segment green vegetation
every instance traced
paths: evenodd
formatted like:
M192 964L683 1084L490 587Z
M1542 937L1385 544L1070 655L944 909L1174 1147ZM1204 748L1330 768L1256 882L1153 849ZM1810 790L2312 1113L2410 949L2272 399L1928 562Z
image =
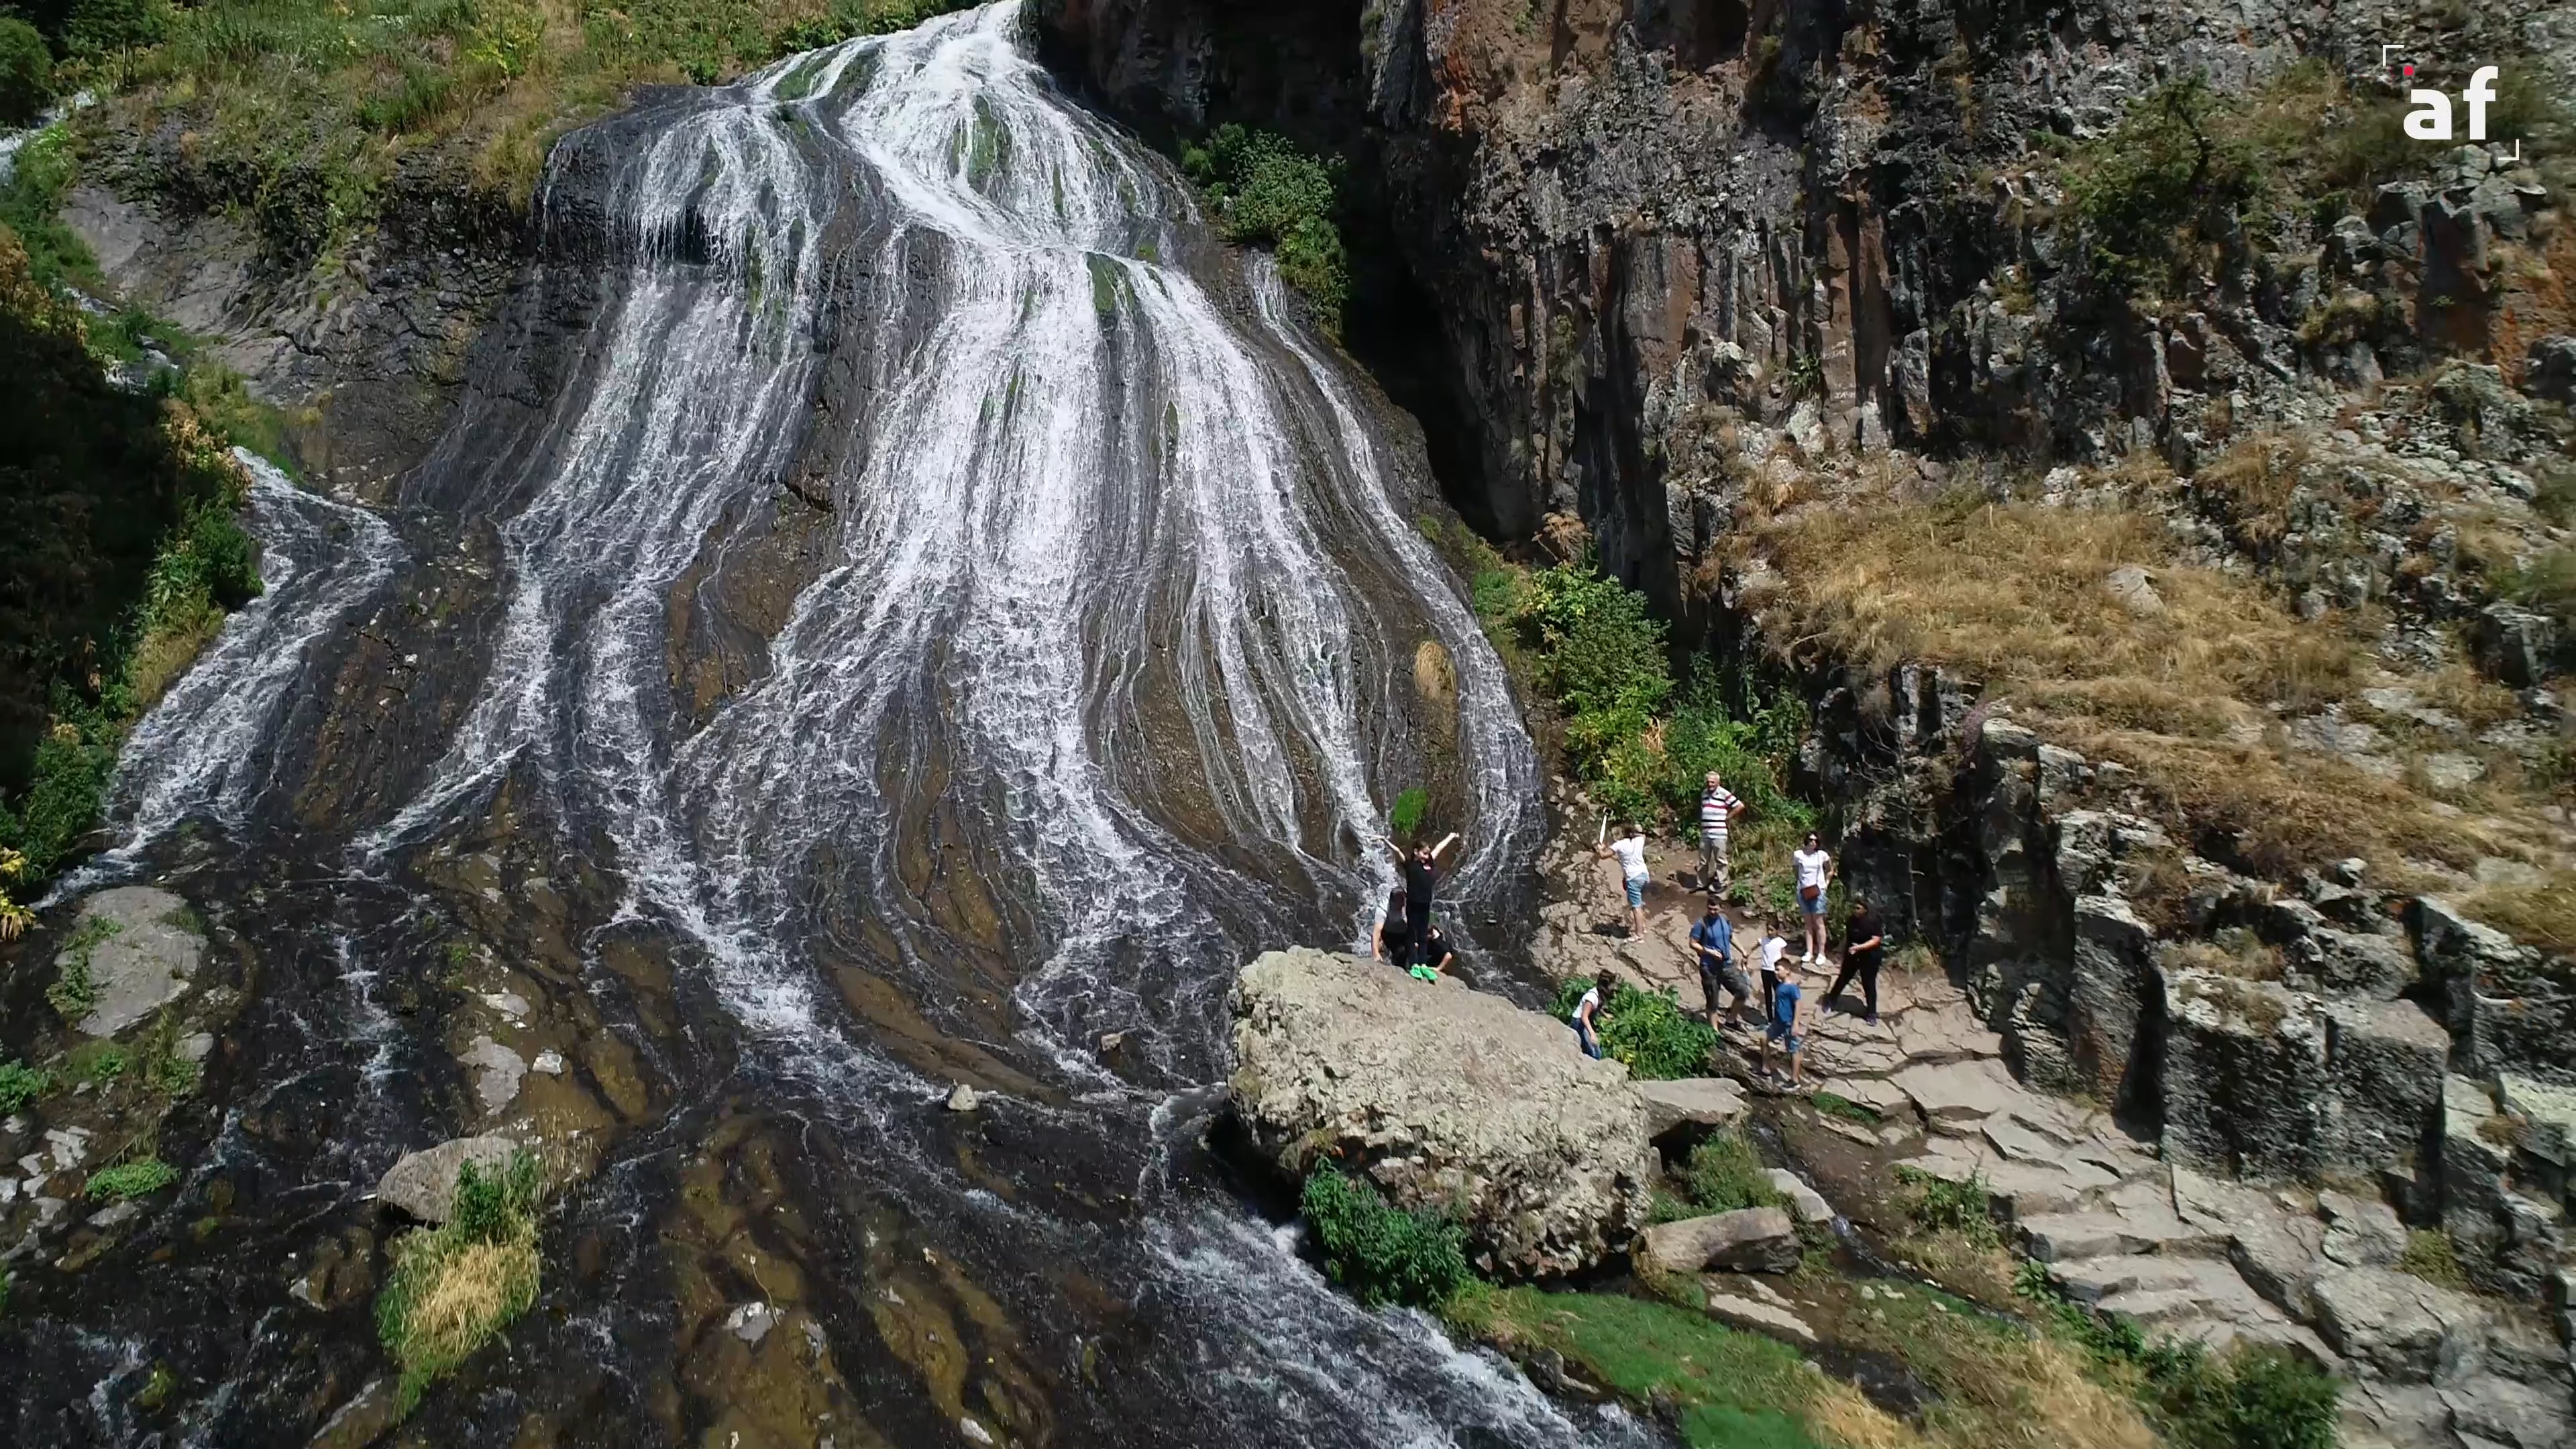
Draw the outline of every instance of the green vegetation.
M0 1116L11 1115L50 1092L54 1084L50 1073L40 1068L29 1067L16 1059L0 1064Z
M35 921L32 910L12 898L10 893L26 873L26 860L21 852L0 844L0 944L15 939Z
M53 100L52 57L40 31L15 15L0 15L0 126L22 126L32 123Z
M1628 1065L1633 1076L1645 1079L1676 1079L1700 1075L1718 1045L1718 1035L1705 1021L1684 1011L1670 992L1647 993L1623 981L1616 986L1595 1017L1605 1054ZM1592 983L1589 978L1575 977L1561 983L1552 1011L1559 1020L1568 1019Z
M92 959L95 948L121 931L119 923L107 917L94 917L83 922L68 941L58 965L56 980L46 989L46 999L66 1024L76 1025L96 1007L98 992L92 972Z
M1390 1205L1372 1184L1328 1164L1309 1172L1300 1196L1300 1213L1312 1232L1329 1276L1367 1304L1437 1305L1470 1278L1462 1228L1439 1213L1403 1209Z
M122 1048L111 1043L86 1043L71 1054L67 1066L76 1079L95 1088L107 1088L125 1077L131 1062L129 1054Z
M2430 1283L2457 1291L2468 1291L2471 1286L2449 1234L2440 1228L2413 1229L2397 1265L2402 1270Z
M180 1174L171 1165L155 1156L144 1156L105 1168L89 1177L86 1192L94 1200L123 1201L152 1194L176 1183Z
M391 1245L392 1267L375 1307L381 1341L402 1370L397 1403L406 1415L429 1385L449 1373L534 1304L542 1269L537 1249L538 1172L534 1156L522 1151L497 1175L485 1175L469 1162L461 1170L449 1220L437 1228L409 1232Z
M52 290L9 229L0 228L0 571L13 585L0 607L0 808L0 851L14 852L19 880L40 884L68 859L94 823L123 733L220 625L224 613L258 592L253 545L236 519L248 479L194 410L179 398L127 391L110 384L93 350L93 336L78 308ZM37 152L40 166L52 143L40 139L20 153Z
M1428 805L1428 791L1420 787L1407 788L1399 794L1389 811L1389 827L1391 836L1400 841L1411 839L1421 827Z
M1730 709L1714 672L1702 672L1678 694L1661 624L1643 595L1603 575L1589 559L1525 572L1491 557L1473 571L1476 607L1490 629L1502 634L1559 713L1569 762L1610 812L1646 823L1694 821L1703 776L1714 769L1749 807L1737 859L1760 861L1766 842L1785 846L1814 823L1813 810L1786 792L1787 768L1806 723L1802 705L1786 690L1741 712Z
M1932 1233L1955 1232L1976 1248L1991 1248L2001 1245L2001 1236L1992 1214L1989 1188L1980 1176L1958 1183L1933 1176L1915 1168L1901 1166L1896 1170L1900 1183L1910 1190L1906 1211L1920 1229Z
M1497 1288L1479 1284L1451 1298L1442 1314L1456 1331L1519 1353L1555 1352L1570 1369L1638 1404L1670 1401L1678 1411L1681 1440L1690 1449L1812 1449L1828 1442L1871 1442L1838 1430L1853 1419L1874 1420L1891 1433L1879 1443L1905 1442L1847 1384L1810 1371L1794 1349L1764 1336L1727 1329L1699 1312L1660 1302L1617 1295L1542 1291L1525 1287Z
M1775 1187L1750 1141L1737 1129L1721 1130L1695 1146L1677 1176L1692 1205L1700 1212L1713 1213L1758 1207L1787 1205L1787 1197Z
M1204 143L1184 146L1181 158L1183 171L1206 189L1216 209L1221 229L1229 241L1273 246L1282 278L1308 296L1327 331L1337 335L1348 289L1348 269L1342 237L1335 221L1341 160L1323 160L1300 151L1279 134L1229 123L1217 129Z
M2331 1375L2286 1350L2274 1346L2242 1345L2218 1355L2197 1341L2170 1338L2150 1344L2133 1321L2098 1316L2058 1294L2043 1264L2023 1263L2014 1291L2036 1303L2060 1335L2081 1347L2090 1358L2097 1378L2130 1394L2166 1442L2184 1449L2233 1449L2250 1444L2272 1449L2335 1449L2339 1386Z
M2230 234L2261 188L2260 160L2246 139L2219 124L2220 103L2203 78L2194 76L2167 84L2133 104L2125 121L2088 151L2068 179L2069 202L2086 229L2094 271L2129 291L2179 289L2188 279L2177 274L2202 261L2202 251Z
M1810 1095L1809 1102L1819 1113L1864 1126L1875 1127L1882 1121L1879 1112L1865 1104L1855 1102L1831 1092L1818 1091Z

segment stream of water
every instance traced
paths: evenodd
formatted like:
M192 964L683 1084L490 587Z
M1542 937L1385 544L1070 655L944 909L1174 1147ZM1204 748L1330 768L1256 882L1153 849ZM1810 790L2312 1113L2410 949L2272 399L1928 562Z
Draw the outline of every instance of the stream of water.
M357 1389L368 1352L298 1328L274 1273L247 1263L359 1217L370 1178L402 1150L454 1130L455 1036L411 1015L458 923L523 921L567 897L560 933L512 935L639 1064L641 1105L550 1212L547 1294L497 1366L430 1400L415 1423L436 1442L496 1442L539 1420L563 1443L717 1435L757 1387L706 1383L702 1290L798 1305L841 1443L1536 1445L1644 1440L1620 1413L1566 1411L1415 1315L1364 1312L1322 1280L1202 1146L1227 1062L1225 994L1240 961L1275 944L1355 942L1393 878L1368 841L1397 790L1424 779L1467 840L1448 904L1470 927L1509 915L1537 840L1536 764L1489 647L1407 510L1412 487L1361 386L1299 328L1273 268L1217 248L1169 165L1062 95L1023 51L1014 3L789 59L723 90L667 92L560 144L540 191L542 253L449 438L379 515L261 473L253 501L270 584L137 732L115 790L124 843L84 879L153 874L200 898L222 893L267 982L240 1030L247 1068L198 1168L248 1183L243 1247L96 1280L119 1328L44 1335L23 1429L78 1422L127 1442L159 1434L122 1410L84 1420L69 1396L129 1376L158 1328L194 1327L196 1395L177 1441L248 1444ZM546 884L463 885L469 866L533 861ZM954 1079L988 1090L972 1119L942 1109ZM239 1284L239 1303L171 1310L210 1284ZM716 1162L722 1211L685 1187Z

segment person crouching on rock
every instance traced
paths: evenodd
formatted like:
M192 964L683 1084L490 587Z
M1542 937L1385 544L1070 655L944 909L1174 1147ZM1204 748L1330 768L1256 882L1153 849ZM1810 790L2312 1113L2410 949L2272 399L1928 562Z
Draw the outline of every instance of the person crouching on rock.
M1780 1044L1786 1054L1788 1067L1787 1084L1792 1090L1803 1088L1803 1037L1799 1030L1802 992L1797 967L1784 960L1772 997L1766 1029L1760 1055L1760 1077L1772 1080L1771 1050L1774 1043Z
M1604 1004L1616 981L1615 974L1604 968L1597 975L1592 986L1583 994L1570 1018L1570 1023L1578 1033L1584 1054L1595 1059L1603 1058L1605 1054L1600 1041L1599 1030Z
M1374 960L1389 960L1401 969L1411 964L1407 943L1408 911L1407 892L1400 889L1391 892L1372 932L1371 953Z
M1718 894L1711 892L1703 918L1691 928L1690 939L1704 993L1706 1016L1711 1027L1725 1031L1732 1023L1732 1018L1751 998L1752 992L1742 972L1731 964L1732 925L1723 910ZM1722 1018L1720 1008L1721 993L1733 996L1732 1003Z
M1458 842L1459 836L1453 831L1435 845L1417 843L1409 854L1401 849L1390 839L1381 838L1403 875L1407 911L1406 956L1399 964L1410 966L1421 962L1431 927L1433 900L1439 877L1437 862L1441 854Z
M1413 978L1427 982L1437 983L1453 961L1454 954L1438 926L1432 925L1426 934L1421 952L1407 969Z

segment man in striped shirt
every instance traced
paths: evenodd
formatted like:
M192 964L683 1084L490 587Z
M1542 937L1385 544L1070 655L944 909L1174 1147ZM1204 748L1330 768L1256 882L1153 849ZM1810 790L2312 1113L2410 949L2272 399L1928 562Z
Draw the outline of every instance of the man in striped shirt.
M1747 808L1740 799L1724 788L1719 773L1711 770L1705 777L1705 789L1700 805L1701 851L1700 866L1700 884L1704 890L1721 893L1728 889L1730 878L1728 850L1729 831L1734 818Z

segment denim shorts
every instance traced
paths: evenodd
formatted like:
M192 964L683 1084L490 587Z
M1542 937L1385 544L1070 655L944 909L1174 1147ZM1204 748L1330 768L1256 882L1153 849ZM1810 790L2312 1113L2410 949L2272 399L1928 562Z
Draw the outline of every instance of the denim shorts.
M1807 916L1823 916L1826 911L1826 891L1819 889L1814 900L1807 900L1801 893L1801 908Z
M1625 877L1624 881L1627 902L1630 908L1643 907L1646 879L1638 877Z

